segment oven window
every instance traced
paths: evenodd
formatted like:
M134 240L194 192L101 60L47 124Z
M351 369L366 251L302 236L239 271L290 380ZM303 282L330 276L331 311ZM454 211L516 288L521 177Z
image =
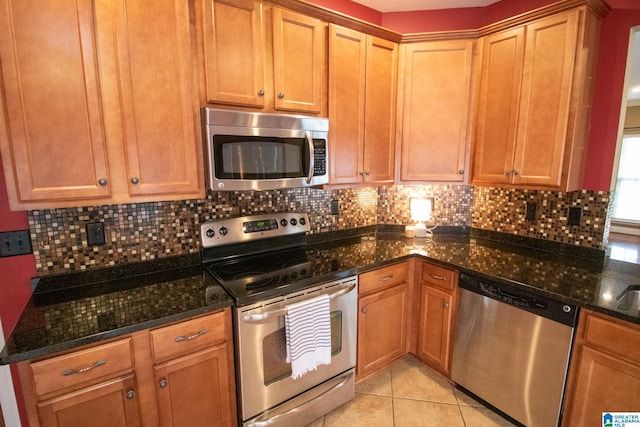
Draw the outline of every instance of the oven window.
M264 382L266 386L285 378L290 377L292 373L290 364L286 362L286 349L285 328L283 327L265 337L263 341L263 362ZM330 313L331 329L331 353L333 357L342 351L342 311L334 311Z

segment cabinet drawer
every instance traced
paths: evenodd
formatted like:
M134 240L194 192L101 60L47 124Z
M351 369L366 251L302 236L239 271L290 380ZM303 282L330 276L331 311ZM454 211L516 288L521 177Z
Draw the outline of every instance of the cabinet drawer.
M153 354L155 362L163 361L214 345L226 340L227 330L227 310L224 311L153 330L150 332L150 336Z
M454 290L456 283L456 271L445 268L428 263L422 263L421 279L423 281L443 289L450 290Z
M365 294L394 286L402 283L408 280L408 270L406 262L396 264L361 274L359 276L359 294Z
M607 352L615 354L638 363L640 363L640 328L632 324L623 324L622 321L614 321L590 315L588 315L585 333L585 342L597 346L606 348Z
M133 365L132 361L131 340L129 338L97 346L33 363L30 366L36 393L38 396L84 383L101 381L107 376L115 376L132 370Z

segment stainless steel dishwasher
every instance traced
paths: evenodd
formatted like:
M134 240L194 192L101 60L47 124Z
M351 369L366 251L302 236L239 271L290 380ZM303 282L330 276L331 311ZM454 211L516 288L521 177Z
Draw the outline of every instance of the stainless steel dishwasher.
M459 305L455 330L451 378L455 383L524 425L532 427L557 426L561 418L562 404L567 370L577 316L577 307L540 297L534 294L462 273L459 282Z

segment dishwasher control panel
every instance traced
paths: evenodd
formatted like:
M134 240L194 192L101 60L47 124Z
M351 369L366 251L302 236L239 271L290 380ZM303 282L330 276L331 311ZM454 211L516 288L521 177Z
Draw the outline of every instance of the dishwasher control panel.
M466 289L484 296L547 318L574 327L577 321L577 314L578 310L577 306L565 303L555 299L538 295L537 294L473 275L461 273L459 280L459 287Z

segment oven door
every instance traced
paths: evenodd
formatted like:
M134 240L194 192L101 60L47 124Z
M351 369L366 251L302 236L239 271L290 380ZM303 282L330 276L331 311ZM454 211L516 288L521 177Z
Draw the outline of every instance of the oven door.
M356 358L357 302L357 276L305 290L250 306L235 309L237 333L237 352L239 367L239 403L242 420L247 420L325 382L354 367ZM291 365L286 362L285 333L285 308L288 304L316 297L325 294L331 295L330 306L332 355L330 365L323 365L295 380L291 379Z

